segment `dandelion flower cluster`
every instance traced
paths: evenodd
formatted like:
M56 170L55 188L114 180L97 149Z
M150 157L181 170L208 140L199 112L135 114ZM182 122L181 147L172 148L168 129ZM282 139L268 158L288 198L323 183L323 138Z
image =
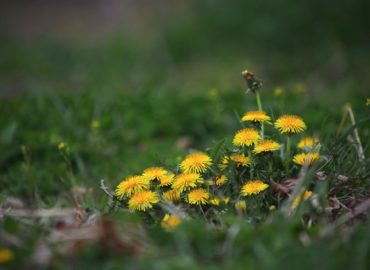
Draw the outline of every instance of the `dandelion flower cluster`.
M159 202L159 198L156 192L154 192L150 190L144 190L134 194L130 199L128 203L128 208L131 210L145 211L148 209L152 208L152 205L155 204Z
M276 120L275 124L275 128L277 128L280 132L281 133L299 133L303 132L306 128L306 124L304 122L301 117L294 115L283 115Z
M172 188L181 192L184 191L188 190L197 186L197 183L201 183L204 181L198 173L183 173L177 176L172 184Z
M242 196L249 196L255 194L257 194L263 191L269 187L269 185L265 183L260 180L251 180L247 182L242 186L241 193Z
M264 141L260 141L255 147L253 151L256 155L257 154L264 152L267 152L276 151L280 149L280 146L276 141L272 140L262 140Z
M260 135L259 135L257 130L250 128L244 128L246 129L239 130L235 135L233 140L233 144L236 146L251 146L252 144L256 144L260 138Z
M189 204L195 204L199 205L203 204L207 204L210 196L209 192L202 188L198 188L198 189L191 190L188 195L188 200Z
M319 153L315 153L317 152L313 153L302 153L296 154L293 158L293 162L297 164L302 166L305 165L310 165L314 164L317 161L319 157Z
M181 220L175 215L173 215L165 214L165 215L161 222L161 226L165 229L169 230L174 228L181 224Z
M139 191L146 190L144 189L149 189L149 181L148 181L141 176L135 175L131 176L128 176L126 179L119 183L116 189L115 193L117 197L121 198L125 195L129 197Z
M194 153L189 155L181 162L180 167L184 172L189 173L204 173L212 164L212 160L207 154L200 152L196 153Z
M245 113L241 120L243 121L247 121L263 123L264 122L270 124L271 124L270 120L271 120L270 116L268 116L266 112L260 111L250 111Z

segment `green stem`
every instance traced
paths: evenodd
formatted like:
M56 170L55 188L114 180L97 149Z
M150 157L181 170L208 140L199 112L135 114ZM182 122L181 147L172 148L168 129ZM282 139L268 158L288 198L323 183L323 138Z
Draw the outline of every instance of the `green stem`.
M291 153L291 139L289 133L287 136L286 151L285 155L286 155L285 157L286 161L285 159L286 167L286 172L288 172L289 168L290 159Z
M248 155L250 166L250 179L253 179L254 171L254 165L252 157L252 153L250 149L248 151Z
M262 106L262 104L260 94L258 90L256 90L255 93L257 102L258 110L259 111L263 111ZM261 138L264 139L264 124L265 123L261 122Z

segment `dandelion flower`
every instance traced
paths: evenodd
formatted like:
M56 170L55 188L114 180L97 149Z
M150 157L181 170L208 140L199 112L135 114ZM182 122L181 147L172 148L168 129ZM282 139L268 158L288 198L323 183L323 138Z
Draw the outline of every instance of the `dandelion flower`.
M250 146L253 144L257 143L257 142L260 138L260 136L257 131L257 130L250 128L244 128L246 129L239 130L235 135L233 140L233 144L236 146Z
M249 196L255 194L257 194L263 191L269 187L269 186L270 185L266 184L260 180L250 180L244 184L241 190L241 195L244 196Z
M305 165L311 165L315 163L318 159L319 157L319 153L313 152L315 153L302 153L296 154L293 158L293 162L297 164L302 166Z
M301 149L312 149L316 147L319 143L319 139L317 138L309 137L305 137L301 139L298 144L297 147Z
M216 198L211 199L210 202L211 204L215 206L219 206L221 201L220 198L214 197Z
M176 190L171 189L163 193L162 196L164 201L171 202L176 204L176 203L180 202L180 192Z
M228 204L230 200L230 197L221 196L220 198L224 204Z
M161 222L161 225L164 229L169 230L174 228L178 226L181 222L181 221L176 215L172 215L166 214L165 215Z
M241 120L243 121L247 121L263 123L264 122L270 124L271 124L270 120L271 120L270 116L268 116L266 112L260 111L250 111L245 113Z
M301 203L302 199L302 196L304 200L306 200L310 197L312 196L313 192L311 191L304 191L303 194L299 195L296 196L293 201L292 205L292 209L293 209L297 208L300 203Z
M219 165L219 167L222 171L223 170L228 166L229 162L229 160L232 160L238 168L239 167L246 167L248 166L250 161L248 157L243 154L236 154L229 156L225 156L222 161L222 164Z
M264 140L260 142L255 146L255 147L253 151L256 154L262 153L263 152L267 152L276 151L280 149L280 145L275 141L271 140Z
M234 206L236 211L238 214L242 214L246 212L247 208L246 202L243 200L238 200L235 204Z
M150 190L144 190L139 192L138 192L131 197L128 203L128 208L131 210L145 211L148 209L152 208L152 205L155 204L159 202L159 199L158 194Z
M281 133L298 133L302 132L306 129L306 125L302 119L301 117L294 115L283 115L276 120L275 124L275 128L277 128L280 132Z
M189 155L181 162L180 167L184 172L189 173L202 173L206 171L212 164L212 160L207 154L200 152L196 153L194 153Z
M159 182L160 180L159 186L164 187L164 186L168 186L172 184L174 180L175 176L173 173L166 173L166 174L161 176L160 178L159 176Z
M172 184L172 188L181 192L184 191L188 190L197 186L197 183L203 183L203 179L201 177L198 173L183 173L177 176Z
M218 175L220 176L216 176L215 180L216 186L221 186L228 180L226 175Z
M11 249L5 248L1 248L0 251L0 263L3 264L7 263L13 260L14 258L14 254Z
M189 204L195 204L199 205L208 203L208 202L210 195L206 190L202 188L198 188L198 189L191 190L188 195L188 200Z
M163 176L167 174L167 171L162 167L151 167L144 170L142 175L144 178L145 179L149 181L154 180L158 180Z
M124 181L120 182L116 189L115 193L117 197L122 198L125 194L129 197L135 193L149 188L149 181L148 181L141 176L135 175L133 176L128 176Z

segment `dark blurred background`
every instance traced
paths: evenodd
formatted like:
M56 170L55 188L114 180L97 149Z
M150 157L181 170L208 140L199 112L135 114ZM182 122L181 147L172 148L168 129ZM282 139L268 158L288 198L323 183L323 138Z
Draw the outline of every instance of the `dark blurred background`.
M309 91L345 91L346 87L354 86L354 91L365 91L368 82L370 38L369 31L370 20L368 14L370 4L367 0L349 1L322 1L316 0L299 2L288 0L269 0L262 2L236 0L231 2L215 0L191 1L171 0L151 1L113 0L101 1L97 0L53 1L42 0L28 1L6 1L1 1L0 88L2 95L14 95L27 91L54 90L66 90L73 91L92 88L137 90L154 85L166 88L174 88L186 91L202 91L206 88L213 87L232 89L241 85L239 74L243 68L252 69L262 77L269 90L277 85L297 82L309 85Z

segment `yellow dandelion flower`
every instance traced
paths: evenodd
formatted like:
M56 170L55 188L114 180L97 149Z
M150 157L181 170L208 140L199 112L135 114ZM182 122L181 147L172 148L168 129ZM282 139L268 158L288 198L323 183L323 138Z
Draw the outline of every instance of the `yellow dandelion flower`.
M276 206L274 205L270 205L269 207L269 211L273 211L276 210Z
M266 112L260 111L250 111L245 113L241 120L243 121L247 121L263 123L264 122L270 124L271 124L270 120L271 120L270 116L268 116Z
M246 129L239 130L235 135L233 140L233 144L237 146L250 146L253 144L258 143L256 142L260 139L260 135L259 135L257 130L250 128L244 128Z
M3 264L7 263L13 260L14 258L14 254L11 249L5 248L1 248L0 251L0 263Z
M144 178L145 179L150 181L153 180L159 180L160 178L168 173L163 167L151 167L144 170L142 175Z
M161 176L160 178L159 176L159 182L160 180L159 186L164 187L164 186L168 186L172 184L174 180L175 176L173 173L166 173L166 174Z
M220 176L216 176L215 180L216 186L221 186L228 180L226 175L218 175Z
M241 195L244 196L249 196L255 194L257 194L263 191L269 187L269 185L265 183L260 180L250 180L244 184L241 190Z
M293 162L297 164L302 166L305 165L311 165L315 163L318 159L319 157L319 153L313 152L315 153L302 153L296 154L293 158Z
M243 200L238 200L235 204L234 206L236 211L238 214L242 214L246 212L247 208L246 202Z
M305 137L301 139L297 145L298 148L303 149L312 149L316 147L319 143L319 139L317 138L309 137Z
M302 119L301 117L294 115L283 115L276 120L275 124L275 128L279 130L281 134L282 133L298 133L302 132L306 129L306 125Z
M311 191L304 191L303 194L297 195L294 199L292 205L292 209L293 209L297 208L300 203L301 203L302 199L302 196L304 200L306 200L310 197L312 196L313 192Z
M198 183L203 183L203 179L201 177L198 173L183 173L177 176L172 184L172 188L181 192L184 191L188 190L197 186Z
M210 202L211 204L215 206L219 206L221 201L220 198L214 197L216 198L211 199Z
M225 156L222 161L222 164L219 165L219 167L222 171L223 170L228 166L229 162L229 160L232 160L238 168L239 167L245 167L249 166L249 161L250 163L249 157L248 157L243 154L236 154L229 156Z
M220 198L224 204L228 204L230 200L230 197L221 196Z
M161 222L161 225L164 229L169 230L170 230L176 227L180 224L181 224L181 220L175 215L173 215L165 214L165 215Z
M148 181L141 176L135 175L133 176L128 176L124 181L120 182L116 189L115 193L117 197L122 198L125 194L129 197L135 193L149 188L149 181Z
M189 155L181 162L180 167L184 172L189 173L202 173L206 171L212 164L212 160L207 154L200 152L196 153L194 153Z
M171 202L176 204L176 203L180 202L180 192L176 190L171 189L163 193L162 196L163 200L166 201Z
M152 205L155 204L159 202L159 199L158 194L150 190L144 190L136 193L131 197L128 203L128 208L131 210L145 211L148 209L152 208Z
M280 145L275 141L271 140L264 140L260 142L255 146L255 147L253 151L256 154L262 153L263 152L267 152L276 151L280 149Z
M208 202L210 195L206 190L202 188L198 188L198 189L191 190L188 195L188 200L189 204L195 204L199 205L208 203Z
M60 142L58 145L58 149L61 150L66 149L67 148L67 144L64 142Z

